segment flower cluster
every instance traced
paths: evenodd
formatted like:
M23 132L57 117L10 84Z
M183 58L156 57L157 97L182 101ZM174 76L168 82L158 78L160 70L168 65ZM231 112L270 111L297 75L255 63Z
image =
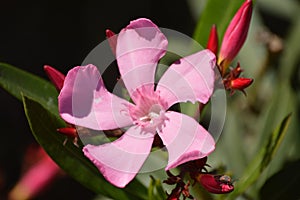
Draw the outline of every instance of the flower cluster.
M184 182L184 178L187 173L193 181L192 185L195 185L195 183L199 183L204 189L211 193L218 194L223 194L231 192L234 190L234 187L230 177L226 175L218 175L213 173L209 173L206 168L208 165L206 164L207 160L207 157L196 160L190 161L182 165L181 166L179 175L173 175L171 172L167 171L168 179L163 182L169 185L176 185L175 187L168 196L168 200L178 200L182 195L184 199L188 198L193 199L193 197L189 191L189 186L191 185L190 181Z
M236 68L229 68L232 61L236 56L245 42L247 35L251 19L252 11L252 0L246 0L234 16L226 30L217 59L218 68L221 74L222 82L226 90L230 90L232 95L236 90L242 91L245 95L244 89L251 85L254 79L240 77L242 70L239 63L238 63ZM211 50L216 56L218 52L218 40L217 29L215 25L213 25L210 32L209 39L207 44L207 48Z

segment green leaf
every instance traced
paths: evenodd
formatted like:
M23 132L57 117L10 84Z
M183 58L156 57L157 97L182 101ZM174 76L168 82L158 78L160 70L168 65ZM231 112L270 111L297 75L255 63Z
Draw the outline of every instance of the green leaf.
M72 177L79 182L96 193L104 195L114 199L120 199L124 200L135 199L146 199L147 195L147 190L142 184L135 180L130 183L125 189L120 189L113 186L106 181L99 172L97 168L84 156L80 148L78 148L69 141L64 147L63 142L65 137L56 132L57 128L65 126L63 121L48 111L40 104L34 100L24 95L23 102L26 115L31 129L36 139L39 143L59 166Z
M165 191L162 185L161 180L157 179L156 181L155 179L155 184L158 198L164 199L163 200L167 198L166 192Z
M54 87L51 83L39 77L27 72L5 63L0 63L0 86L12 95L21 101L22 101L21 93L25 95L33 98L46 108L53 114L58 115L57 102L57 97L58 93Z
M236 197L244 193L260 176L264 170L269 164L273 158L277 151L281 143L287 132L287 129L290 123L291 118L291 114L287 115L283 120L272 133L257 155L253 160L248 166L244 172L243 174L244 174L235 185L235 190L229 195L228 196L229 199L236 199Z
M260 165L260 172L262 172L269 164L271 160L272 160L280 145L281 144L284 137L287 132L287 129L289 125L291 117L291 114L289 114L281 123L276 129L273 133L269 138L267 143L264 149L262 149L263 158Z
M206 46L209 35L210 30L213 24L216 24L220 42L222 38L229 23L234 15L238 9L242 4L245 0L208 0L205 7L196 26L196 28L194 32L193 38L202 45Z
M296 162L290 163L277 173L275 174L267 180L263 186L260 191L260 199L269 200L293 199L298 199L300 196L299 184L300 180L300 160L297 160Z
M154 200L155 198L154 190L155 184L155 179L151 176L150 175L151 180L150 178L150 183L148 189L148 200Z
M158 179L156 179L152 176L150 176L151 180L150 178L150 183L148 189L148 200L163 200L167 198L166 194L163 188L160 180Z

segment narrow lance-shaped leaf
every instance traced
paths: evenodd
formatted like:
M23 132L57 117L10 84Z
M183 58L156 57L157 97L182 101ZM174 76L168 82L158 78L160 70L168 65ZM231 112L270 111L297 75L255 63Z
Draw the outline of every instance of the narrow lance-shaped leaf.
M148 200L163 200L167 198L166 194L164 190L160 180L158 179L156 179L152 176L150 176L150 183L148 189Z
M69 142L64 147L63 142L65 137L55 131L56 129L64 126L64 122L59 118L48 111L40 104L35 100L24 96L23 101L25 112L31 129L36 139L39 143L59 166L72 177L79 182L96 193L104 195L114 199L146 199L147 191L143 185L137 181L133 181L128 187L122 190L113 186L106 181L91 162L84 156L80 148L78 148Z
M22 99L21 93L27 96L33 97L37 101L53 114L58 115L57 104L57 96L58 94L53 85L49 82L41 78L30 73L17 68L8 64L0 63L0 86L12 95L21 101Z
M151 175L150 183L148 187L148 200L154 200L155 196L155 195L154 192L155 194L154 188L155 190L155 180Z
M234 199L238 196L242 194L256 181L267 166L269 165L277 151L281 143L287 132L288 127L290 123L291 118L291 114L287 115L283 120L272 133L257 155L253 160L248 166L246 170L244 171L244 175L237 181L235 185L235 189L232 193L228 195L228 199Z
M163 187L160 179L156 179L155 182L156 189L158 198L165 199L167 198L167 196Z

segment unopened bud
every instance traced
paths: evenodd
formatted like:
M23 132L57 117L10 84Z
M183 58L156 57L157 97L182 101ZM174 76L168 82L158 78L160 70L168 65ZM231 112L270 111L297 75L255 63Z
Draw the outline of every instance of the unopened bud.
M78 142L78 134L76 128L70 127L66 127L64 128L58 128L57 131L58 132L68 137L73 139L73 144L78 147L79 147ZM67 145L66 144L68 138L67 137L63 143L63 145Z
M50 80L53 84L59 93L62 88L64 83L65 75L64 75L60 72L54 68L48 65L45 65L44 67L44 71L45 71Z
M246 39L251 19L252 11L252 0L246 0L242 5L233 18L225 32L220 51L218 61L218 65L221 66L222 70L222 74L225 74L225 72L231 62L235 57L240 50Z
M215 55L217 55L218 49L218 37L217 32L216 25L213 25L210 31L210 33L207 45L207 49L211 50Z
M229 176L225 175L219 175L205 174L201 174L198 178L198 180L201 184L207 191L216 194L223 194L231 192L234 190L234 187Z
M58 132L69 137L77 137L77 132L75 128L69 127L64 127L66 128L61 128L57 129Z
M44 151L39 161L35 163L22 175L20 179L17 183L12 189L9 194L9 199L13 200L14 199L34 199L48 187L53 183L55 179L59 177L61 174L61 169L54 162ZM30 155L33 156L35 155Z
M116 51L117 39L117 35L112 31L108 29L106 31L106 38L107 38L111 49L114 55L116 55Z
M241 78L236 78L238 79L231 80L230 89L237 90L243 90L252 84L253 80L254 79L239 77Z

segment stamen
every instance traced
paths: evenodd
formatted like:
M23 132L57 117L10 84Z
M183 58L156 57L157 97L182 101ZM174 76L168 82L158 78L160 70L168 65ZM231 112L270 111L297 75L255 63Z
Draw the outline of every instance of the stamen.
M141 121L150 121L151 119L148 115L146 116L144 116L138 119Z
M156 118L160 116L158 113L154 112L151 112L148 114L149 118L154 119L152 118Z
M164 104L163 103L160 99L160 98L159 94L154 91L151 90L154 88L150 88L142 87L143 88L137 90L136 97L137 101L135 106L130 109L130 115L136 125L139 125L143 127L148 126L155 128L161 124L162 124L165 118L164 116L165 110Z

